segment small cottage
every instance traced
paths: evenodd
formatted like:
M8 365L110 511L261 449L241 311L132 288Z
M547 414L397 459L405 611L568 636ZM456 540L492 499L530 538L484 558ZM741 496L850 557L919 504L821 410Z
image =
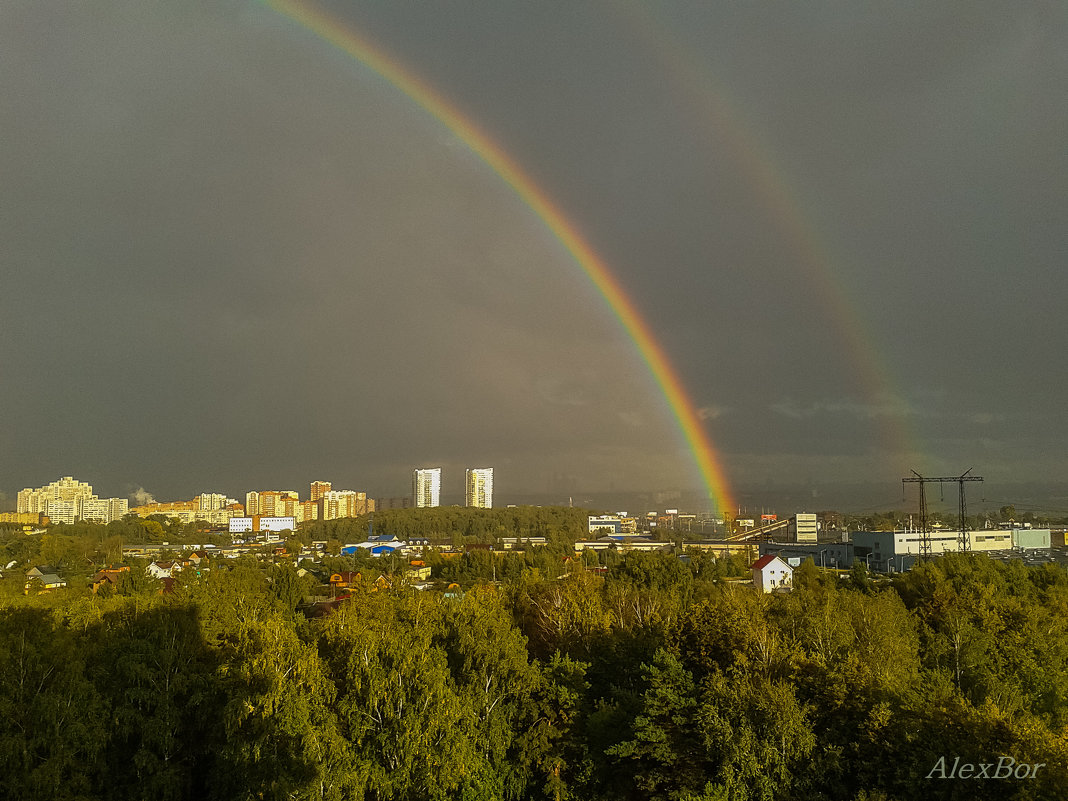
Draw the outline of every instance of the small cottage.
M766 593L776 591L787 591L792 589L792 580L793 568L777 556L770 554L766 554L751 565L754 586L761 592Z

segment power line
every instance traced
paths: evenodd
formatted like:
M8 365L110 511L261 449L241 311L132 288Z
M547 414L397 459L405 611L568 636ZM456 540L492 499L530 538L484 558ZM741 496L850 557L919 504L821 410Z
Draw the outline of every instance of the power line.
M964 482L983 481L982 477L970 476L971 468L958 477L924 477L912 469L913 477L902 478L903 490L906 483L919 483L920 528L920 559L931 557L930 531L928 524L928 511L925 487L929 483L937 482L940 487L945 483L959 483L959 502L960 530L958 540L958 550L964 552L970 549L970 539L966 521L966 500Z

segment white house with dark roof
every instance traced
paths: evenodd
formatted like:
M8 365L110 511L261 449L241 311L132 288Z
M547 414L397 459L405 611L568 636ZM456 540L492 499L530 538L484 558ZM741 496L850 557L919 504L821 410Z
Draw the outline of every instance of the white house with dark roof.
M777 556L767 553L751 565L754 586L761 592L765 593L792 589L792 580L793 568Z
M156 579L172 578L174 573L181 571L182 565L175 561L154 561L147 566L146 570L146 574Z

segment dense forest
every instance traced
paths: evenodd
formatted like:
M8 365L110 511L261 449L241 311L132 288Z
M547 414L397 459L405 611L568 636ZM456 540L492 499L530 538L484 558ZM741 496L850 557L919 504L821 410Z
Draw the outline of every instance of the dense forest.
M22 576L3 580L0 612L0 797L26 799L696 799L1055 799L1068 783L1068 575L1062 567L996 563L980 555L946 556L889 580L873 580L859 564L847 578L803 564L790 594L765 596L730 578L739 565L695 554L688 562L662 553L615 556L607 575L598 575L548 549L531 549L498 572L484 551L434 568L465 587L462 596L369 585L323 614L304 600L318 591L314 574L300 575L293 564L238 560L183 574L168 595L152 582L131 578L113 591L93 594L83 584L45 595L21 595ZM1030 779L975 780L927 778L939 758L991 764L1003 756L1043 767ZM487 564L502 582L484 581Z
M502 537L526 540L541 536L554 544L569 545L588 536L588 515L598 513L580 508L523 506L500 509L453 507L386 510L355 518L304 522L290 535L306 546L315 541L334 541L339 545L364 541L372 534L404 540L425 539L437 545L492 544ZM119 561L123 547L132 545L231 544L231 535L216 530L204 520L184 523L160 513L144 518L131 514L105 525L91 522L50 526L42 538L21 536L21 525L0 523L0 557L6 565L12 558L21 562L38 557L52 564L78 565Z
M523 506L494 509L443 506L437 507L384 510L360 517L306 523L300 531L311 540L337 539L343 541L359 541L371 534L405 540L416 538L443 544L459 545L478 542L490 544L503 537L524 539L543 537L550 541L570 544L588 535L588 516L594 512L581 508Z

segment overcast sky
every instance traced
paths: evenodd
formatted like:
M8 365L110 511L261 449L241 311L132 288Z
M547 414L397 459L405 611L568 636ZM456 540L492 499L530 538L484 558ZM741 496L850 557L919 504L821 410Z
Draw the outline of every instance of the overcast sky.
M314 478L384 497L408 494L413 467L445 466L447 491L458 500L464 466L495 466L498 494L697 488L701 480L666 402L610 308L542 221L450 130L387 81L274 10L257 2L8 2L0 4L0 419L0 490L8 495L71 474L111 496L142 487L162 500L270 488L306 490ZM1060 2L634 2L387 2L311 3L373 43L461 110L525 170L604 258L668 354L705 421L732 486L758 503L754 488L796 483L885 482L892 498L902 475L976 473L999 482L1068 480L1068 269L1068 6Z

